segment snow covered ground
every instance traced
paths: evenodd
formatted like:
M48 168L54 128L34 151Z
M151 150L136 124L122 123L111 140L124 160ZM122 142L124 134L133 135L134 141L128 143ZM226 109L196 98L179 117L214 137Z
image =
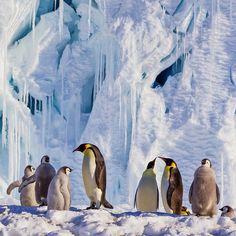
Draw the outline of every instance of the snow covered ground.
M204 157L211 159L221 193L220 206L229 204L236 208L236 157L236 46L236 2L232 0L107 0L67 0L63 1L39 0L2 0L0 11L0 199L0 203L10 205L2 208L1 221L6 231L13 230L12 236L24 226L19 220L28 217L31 224L37 224L31 229L41 233L44 225L47 232L52 231L77 232L89 229L93 232L101 232L108 226L107 234L137 233L154 234L158 232L162 234L219 234L234 231L234 221L223 219L218 224L218 218L177 217L160 214L143 214L135 213L128 207L117 207L122 203L132 205L137 184L148 161L159 155L171 157L176 161L182 175L184 187L184 205L189 206L187 196L194 172ZM15 191L12 198L7 201L6 190L9 183L22 177L23 169L27 164L38 165L42 155L49 154L56 169L64 165L72 166L74 170L71 176L73 206L87 204L81 176L81 155L71 153L74 148L85 141L96 144L104 155L107 167L107 197L116 208L111 214L107 210L93 211L74 211L46 214L44 210L31 209L9 206L18 202L19 196ZM156 168L159 187L163 168L163 163L157 162ZM67 221L64 229L61 225L62 219Z
M47 213L46 207L36 208L23 207L14 205L7 205L9 206L0 205L0 235L9 235L13 236L28 235L48 235L52 236L83 235L108 235L112 236L117 235L127 235L131 236L144 235L148 236L155 235L167 235L171 236L178 235L236 235L236 227L235 220L230 220L229 218L216 216L212 218L207 217L185 216L177 216L159 212L155 213L146 213L136 212L130 209L129 206L118 206L113 210L99 209L101 210L83 210L79 207L72 207L70 211L48 211Z

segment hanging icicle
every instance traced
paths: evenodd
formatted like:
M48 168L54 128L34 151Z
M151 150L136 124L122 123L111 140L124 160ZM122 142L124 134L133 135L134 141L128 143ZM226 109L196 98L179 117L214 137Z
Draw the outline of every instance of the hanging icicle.
M91 27L91 14L92 0L89 0L88 11L88 41L90 37Z
M60 0L59 3L59 33L61 39L62 37L63 30L64 20L64 0Z

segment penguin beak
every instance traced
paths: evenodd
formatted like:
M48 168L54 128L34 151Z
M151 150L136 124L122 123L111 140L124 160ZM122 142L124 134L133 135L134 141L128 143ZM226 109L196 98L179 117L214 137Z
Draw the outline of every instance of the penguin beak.
M159 156L158 157L158 158L164 161L165 162L166 162L166 158Z
M218 210L223 211L223 207Z
M77 148L73 150L73 152L80 151L78 146Z
M73 150L73 152L78 151L79 151L83 153L83 152L92 145L88 144L81 144L80 146Z

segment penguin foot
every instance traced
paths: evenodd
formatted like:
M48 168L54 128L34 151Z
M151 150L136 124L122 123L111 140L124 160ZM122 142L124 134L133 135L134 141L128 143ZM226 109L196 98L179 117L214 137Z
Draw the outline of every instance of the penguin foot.
M97 210L100 209L95 206L90 206L86 208L86 210L95 209Z
M43 202L42 201L39 205L39 207L43 206L47 206L47 203Z

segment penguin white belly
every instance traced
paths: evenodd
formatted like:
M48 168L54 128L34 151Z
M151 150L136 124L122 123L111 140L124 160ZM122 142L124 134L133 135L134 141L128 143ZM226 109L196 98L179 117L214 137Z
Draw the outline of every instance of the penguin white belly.
M35 193L35 182L33 183L31 183L24 187L21 192L20 197L20 201L22 206L38 206L38 204L36 200Z
M60 186L60 181L58 177L56 175L51 182L49 186L47 198L48 209L51 210L64 210L64 199L62 193L61 195Z
M97 193L99 190L97 187L96 181L95 178L95 171L96 167L95 158L94 156L86 157L86 156L83 158L82 171L83 178L85 190L87 195L90 199L91 201L96 202L97 202L98 198L97 200L99 194Z
M170 210L170 208L167 201L167 193L169 186L169 180L167 174L164 173L162 178L161 185L161 190L162 200L164 208L167 213L171 213L172 214L173 212L171 208Z
M157 183L155 177L143 176L145 177L142 177L139 183L139 184L136 197L136 204L137 210L142 211L148 212L152 212L157 210L157 198L158 200L157 191Z

